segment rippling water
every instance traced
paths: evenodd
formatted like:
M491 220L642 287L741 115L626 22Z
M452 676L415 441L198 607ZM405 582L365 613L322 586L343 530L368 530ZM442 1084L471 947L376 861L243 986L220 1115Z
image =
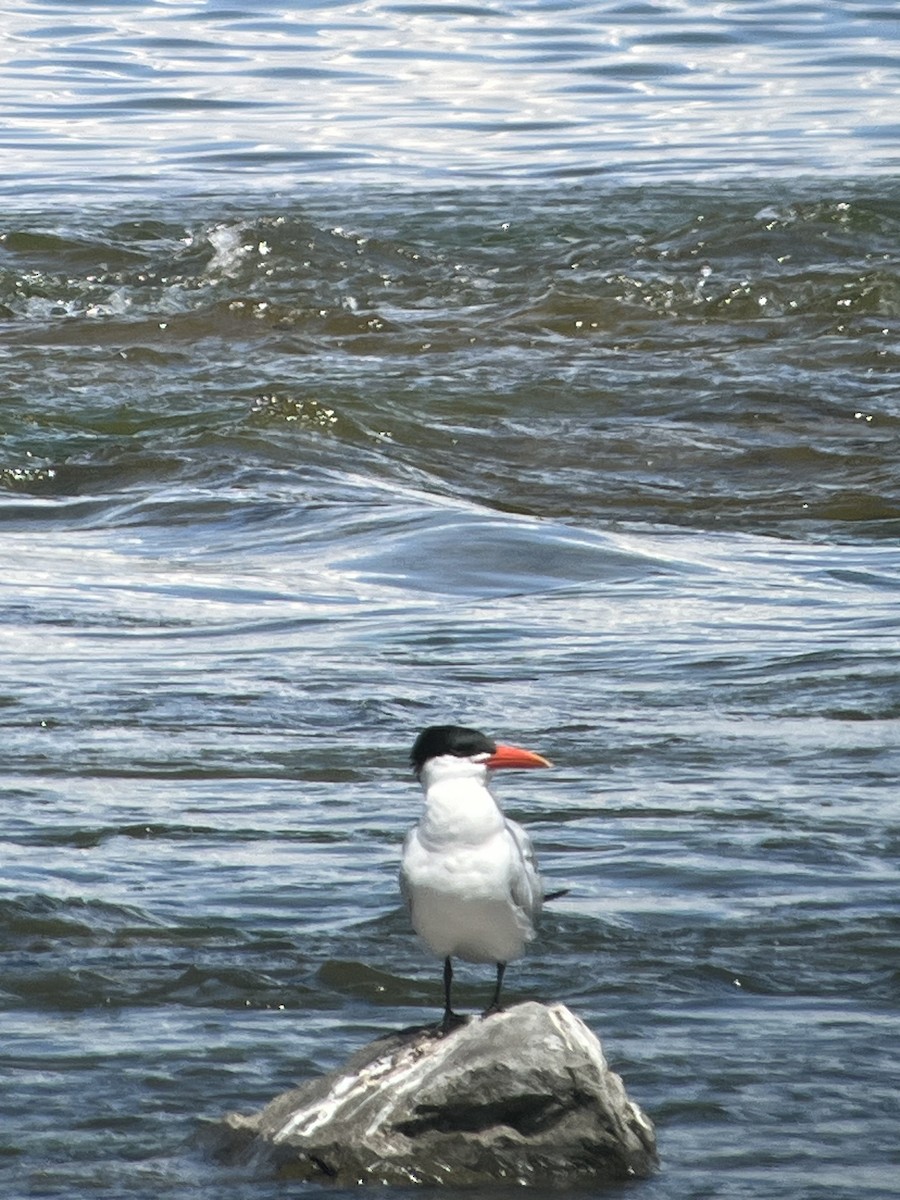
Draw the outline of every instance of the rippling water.
M3 611L6 792L4 932L8 1167L30 1194L220 1192L221 1181L180 1149L194 1115L254 1106L293 1080L330 1065L378 1030L418 1021L438 1004L438 979L397 908L397 846L419 803L404 762L411 734L431 720L458 718L540 747L560 764L552 776L503 783L508 807L534 830L548 876L572 890L547 919L542 943L512 974L510 995L563 999L588 1018L660 1129L664 1174L643 1189L651 1196L739 1194L837 1195L852 1163L855 1195L887 1196L896 1087L884 1052L896 1013L897 546L897 197L883 191L759 193L750 186L714 194L590 191L560 199L530 192L328 198L243 209L192 200L163 218L140 209L21 215L2 232L4 328ZM486 983L472 970L466 1001L478 1005Z
M532 830L548 880L571 891L548 912L539 944L508 972L509 999L564 1000L593 1026L635 1098L657 1120L663 1171L638 1189L649 1200L701 1197L886 1200L896 1192L897 851L900 346L900 188L877 174L891 162L896 13L869 5L583 6L343 5L301 8L41 4L8 13L6 208L0 221L0 706L4 807L0 918L3 1089L0 1182L3 1197L270 1197L271 1185L220 1173L186 1146L197 1118L253 1108L382 1031L421 1021L440 1007L439 971L412 938L396 892L398 846L420 803L405 761L415 731L434 720L462 720L547 753L555 771L499 781L505 806ZM460 968L460 1001L475 1009L491 987L484 970ZM788 162L822 175L787 179Z
M27 0L5 14L0 100L9 115L3 137L5 190L34 186L144 189L151 178L240 186L292 186L296 179L378 178L389 181L490 178L558 178L626 173L651 181L670 176L712 178L765 170L768 175L896 173L899 167L896 81L900 58L900 12L894 4L855 0L823 4L797 0L768 0L712 5L689 0L587 4L577 0L525 0L515 3L384 3L377 0L297 5L128 1L82 4Z

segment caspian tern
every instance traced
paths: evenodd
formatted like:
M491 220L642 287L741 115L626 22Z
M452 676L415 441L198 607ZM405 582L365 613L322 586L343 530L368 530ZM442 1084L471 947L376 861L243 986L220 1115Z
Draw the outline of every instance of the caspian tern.
M519 824L505 817L488 787L489 771L501 769L549 767L552 763L538 754L510 745L498 744L477 730L451 725L431 726L418 735L411 752L411 763L424 791L425 813L404 841L399 883L416 933L437 956L444 959L444 1032L463 1019L451 1007L452 958L496 963L496 988L484 1016L500 1010L500 997L506 963L523 955L526 944L532 940L545 896L529 836Z

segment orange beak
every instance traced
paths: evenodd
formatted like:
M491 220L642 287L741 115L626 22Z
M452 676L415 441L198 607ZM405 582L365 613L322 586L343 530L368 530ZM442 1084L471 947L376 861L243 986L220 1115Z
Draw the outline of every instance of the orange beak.
M492 770L508 768L529 768L548 767L552 766L551 762L536 753L510 745L498 744L494 752L487 760L486 765Z

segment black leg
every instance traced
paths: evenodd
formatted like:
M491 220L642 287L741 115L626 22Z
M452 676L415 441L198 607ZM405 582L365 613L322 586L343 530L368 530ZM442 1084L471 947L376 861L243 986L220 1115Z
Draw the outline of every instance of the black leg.
M450 956L446 956L444 963L443 974L444 996L445 1007L444 1008L444 1022L447 1023L453 1015L451 1003L451 990L453 974L452 963Z
M506 965L504 962L497 962L497 974L495 991L491 1003L482 1015L487 1016L502 1011L500 1000L502 986Z
M442 1034L446 1034L459 1025L465 1023L466 1018L454 1012L451 1005L451 991L453 972L451 959L448 955L444 962L443 974L444 994L445 1005L442 1022L440 1027Z

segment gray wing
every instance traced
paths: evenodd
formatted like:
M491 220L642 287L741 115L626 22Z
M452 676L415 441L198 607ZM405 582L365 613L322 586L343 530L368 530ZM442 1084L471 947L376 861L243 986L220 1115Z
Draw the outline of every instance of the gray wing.
M536 923L540 915L543 898L543 887L538 870L536 856L531 839L523 827L514 821L507 819L506 826L518 849L520 869L515 872L511 884L511 896L514 903L532 923Z
M409 882L407 876L405 866L405 857L412 838L415 833L415 828L409 830L404 840L401 858L401 865L399 871L399 887L403 900L410 915L412 914L412 900Z

